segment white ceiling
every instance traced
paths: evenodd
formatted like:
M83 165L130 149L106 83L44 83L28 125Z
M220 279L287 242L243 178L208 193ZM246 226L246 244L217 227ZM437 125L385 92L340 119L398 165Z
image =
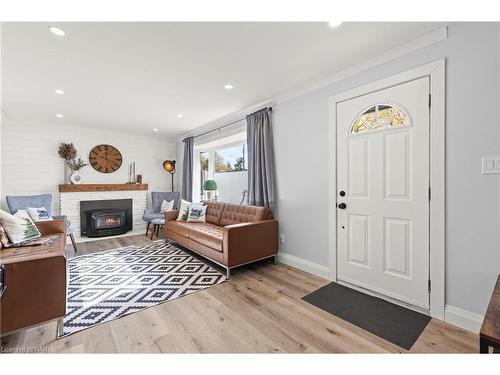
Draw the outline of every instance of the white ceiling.
M329 28L327 23L52 23L67 32L64 38L56 37L47 30L49 23L4 23L2 27L2 107L9 119L43 123L65 122L69 126L80 126L152 133L152 128L158 128L161 135L177 136L217 119L280 94L325 72L337 72L429 32L442 25L437 23L345 23L336 29ZM65 95L54 95L56 87L65 90ZM233 84L235 89L228 91L222 86L227 83ZM65 114L63 119L54 118L56 113Z

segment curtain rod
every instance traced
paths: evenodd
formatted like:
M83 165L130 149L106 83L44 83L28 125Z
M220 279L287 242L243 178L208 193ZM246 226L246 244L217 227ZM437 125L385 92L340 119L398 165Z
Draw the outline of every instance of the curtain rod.
M247 116L244 117L219 127L205 132L194 136L192 137L195 139L197 138L216 131L220 131L222 129L232 125L241 121L245 120ZM266 107L247 115L249 116L253 115L259 112L266 110L270 112L272 112L272 107Z

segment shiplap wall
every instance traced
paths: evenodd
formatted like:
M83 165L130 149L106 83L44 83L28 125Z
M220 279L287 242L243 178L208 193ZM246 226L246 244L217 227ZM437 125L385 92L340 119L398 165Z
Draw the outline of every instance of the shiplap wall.
M162 169L162 160L176 158L177 153L175 140L170 140L154 134L141 135L116 131L111 132L103 130L79 128L64 122L46 125L8 121L3 121L1 132L1 179L2 209L6 209L5 200L5 195L20 194L42 193L49 192L53 194L53 206L54 214L60 214L58 185L64 183L64 163L57 153L58 146L62 142L73 142L79 156L88 162L89 151L98 144L110 144L118 148L122 154L123 164L118 171L108 174L99 173L90 166L83 168L81 172L83 183L124 183L128 181L128 164L136 161L136 174L143 174L143 182L149 184L149 191L166 191L171 189L171 177Z

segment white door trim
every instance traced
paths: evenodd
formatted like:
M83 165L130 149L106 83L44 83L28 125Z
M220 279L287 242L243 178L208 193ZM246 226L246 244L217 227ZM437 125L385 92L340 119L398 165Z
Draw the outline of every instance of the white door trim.
M444 321L445 299L445 60L442 59L341 93L330 97L329 104L330 110L329 145L329 279L337 282L337 226L336 222L337 184L336 172L337 168L336 151L336 103L372 92L427 76L430 76L430 91L432 102L430 109L430 184L432 195L430 202L430 273L431 285L429 314L433 317Z

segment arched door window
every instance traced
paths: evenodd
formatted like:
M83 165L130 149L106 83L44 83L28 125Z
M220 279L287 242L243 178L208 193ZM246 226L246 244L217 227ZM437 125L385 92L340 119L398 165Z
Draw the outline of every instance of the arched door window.
M411 126L410 118L404 109L393 104L379 104L371 106L360 113L354 120L351 125L349 133L352 135L365 133L376 130L400 128L403 127Z

